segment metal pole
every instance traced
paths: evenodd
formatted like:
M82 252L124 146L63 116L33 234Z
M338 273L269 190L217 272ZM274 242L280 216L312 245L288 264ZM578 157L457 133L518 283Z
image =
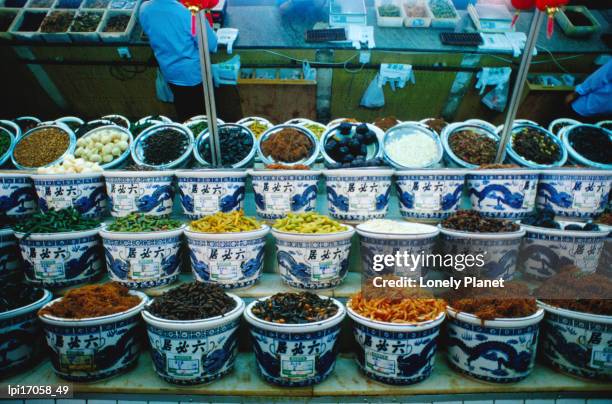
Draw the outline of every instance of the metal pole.
M517 113L529 69L531 62L533 53L542 24L544 20L545 14L536 8L526 40L514 86L501 136L500 142L495 161L496 163L500 163L504 160L506 145L510 139L510 135L512 131L512 126Z
M219 138L217 124L217 117L215 100L214 95L214 87L212 77L211 61L208 44L208 36L206 26L203 24L208 24L204 11L199 11L197 21L197 31L200 56L200 62L206 114L208 122L209 139L211 151L211 164L216 167L221 165L221 155Z

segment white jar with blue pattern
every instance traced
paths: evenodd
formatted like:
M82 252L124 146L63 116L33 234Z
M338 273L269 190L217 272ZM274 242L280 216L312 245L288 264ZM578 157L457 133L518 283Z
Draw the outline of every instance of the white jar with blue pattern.
M445 317L445 312L441 313L433 320L412 324L405 324L391 323L373 320L356 313L348 303L346 312L353 321L353 332L357 345L356 362L363 373L371 379L391 385L407 385L417 383L429 377L433 371L438 343L440 329Z
M166 319L155 316L144 308L142 315L147 325L147 331L150 344L150 351L155 371L166 382L182 385L189 385L209 383L224 376L233 370L235 359L237 355L238 337L238 330L245 305L241 298L232 294L228 294L236 303L236 307L224 315L200 320L189 320L183 321Z
M491 320L483 320L471 314L458 312L450 307L447 310L447 357L451 367L463 373L480 380L496 383L512 383L525 379L532 372L535 363L538 342L539 324L544 317L544 311L540 309L532 315L520 318L502 318Z
M36 233L28 234L16 232L23 263L25 279L28 283L42 286L46 288L60 288L89 282L98 276L103 268L98 227L90 230L54 233Z
M45 314L39 316L43 324L46 339L49 349L51 362L56 374L62 378L78 382L87 382L100 380L114 376L127 370L136 364L141 348L142 333L140 312L148 301L148 297L144 293L133 291L128 292L140 298L141 302L135 306L125 311L109 315L98 317L74 319L67 319ZM48 303L43 308L47 307L63 299L59 298Z
M0 377L4 378L9 375L29 367L37 362L41 357L43 353L42 344L42 328L37 316L38 310L52 299L52 294L46 290L41 290L41 297L36 301L28 305L0 313L0 343L2 359L0 362Z
M485 169L473 171L467 174L467 192L473 209L486 217L508 219L520 219L531 213L534 209L539 175L539 171L531 169L518 169Z
M605 242L609 232L604 229L593 231L569 230L563 230L564 227L573 224L579 224L576 222L570 222L560 221L561 229L544 228L528 225L521 225L526 231L526 236L519 255L519 271L537 279L545 279L557 274L564 266L575 266L585 273L591 273L596 271L604 248Z
M182 209L184 215L193 220L220 212L226 213L243 209L245 196L245 184L247 173L243 171L227 170L178 170L176 174L178 185L178 191Z
M10 228L0 228L0 281L3 281L9 278L19 277L21 272L18 270L21 266L19 248L17 239L14 234L14 231Z
M408 223L401 221L397 225L403 225L407 228L406 232L377 232L366 229L367 222L356 227L359 238L363 279L389 275L401 277L418 278L426 275L428 268L421 262L415 264L411 261L407 267L396 261L391 265L384 265L375 257L393 256L397 254L404 256L425 256L433 253L440 231L437 227L425 224L415 223ZM376 268L379 264L384 268Z
M301 289L321 289L334 287L340 285L348 273L351 239L355 231L353 227L346 225L347 230L335 233L308 234L284 232L272 228L272 234L275 239L277 255L277 264L282 280L290 286Z
M100 232L104 248L106 266L111 280L118 282L129 288L151 288L174 283L178 278L182 264L181 244L184 226L177 229L151 232L121 232L109 231L104 227Z
M0 171L0 217L5 216L12 219L19 220L23 219L37 212L37 204L36 195L30 175L26 173L15 171L7 171Z
M110 212L113 217L123 217L133 213L140 213L157 216L163 216L172 214L174 194L173 182L174 176L174 171L118 171L110 170L104 172L107 192L109 198Z
M346 314L344 306L335 299L331 298L338 308L337 313L328 319L316 322L299 324L284 324L271 322L260 319L251 312L257 301L266 301L269 297L249 303L244 313L244 317L249 325L253 348L259 373L268 383L289 387L300 387L313 385L321 382L333 372L339 348L337 345L341 324ZM320 296L325 300L329 297Z
M476 271L478 275L493 279L511 280L515 275L520 245L525 234L524 228L513 232L486 233L468 232L449 229L441 227L441 251L443 255L470 255L475 256L482 255L482 265L465 266L465 273L471 275ZM455 267L445 268L452 273L459 270Z
M358 222L385 217L387 213L391 190L391 181L394 170L381 168L377 169L363 168L345 169L324 170L323 173L326 179L326 185L329 215L336 219L348 222Z
M536 202L538 209L551 209L559 217L582 220L586 220L596 217L604 211L608 203L612 184L612 171L592 169L558 169L541 171Z
M599 380L608 382L612 381L612 363L610 359L610 341L612 341L612 316L584 313L560 308L538 301L538 305L544 309L546 313L542 326L542 355L546 362L563 372L580 377Z
M316 203L318 190L317 186L321 172L312 170L252 170L248 172L252 179L253 189L257 214L264 219L278 219L284 217L288 213L301 213L316 210Z
M58 210L69 208L75 208L83 217L90 218L101 219L106 215L107 209L107 199L104 180L102 173L68 173L64 174L38 174L32 175L32 177L38 198L38 204L41 211L46 212L51 209Z
M397 190L400 213L405 219L419 221L434 222L442 220L453 214L459 209L463 193L465 176L468 170L460 169L440 169L438 170L416 170L396 171L395 176L395 185Z
M246 232L216 233L205 233L194 231L189 227L185 230L193 274L198 282L214 283L224 288L230 289L251 286L257 282L263 270L266 236L270 230L269 226L263 224L260 229Z

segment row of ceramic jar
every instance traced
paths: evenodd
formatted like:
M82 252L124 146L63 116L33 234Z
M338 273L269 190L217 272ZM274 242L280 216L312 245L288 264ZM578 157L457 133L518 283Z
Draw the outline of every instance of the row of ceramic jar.
M397 251L415 256L422 254L477 256L486 251L483 260L484 276L495 279L514 279L519 272L537 279L545 279L555 274L562 265L576 265L583 272L595 272L599 266L609 266L604 249L612 227L603 225L597 230L562 230L569 222L561 222L561 230L524 225L516 232L482 233L461 231L421 224L418 231L404 234L369 231L364 223L354 228L347 225L344 231L325 234L309 234L285 232L262 224L258 230L230 233L201 233L184 226L174 230L154 232L113 232L104 227L82 231L46 234L42 233L13 233L11 229L0 230L0 248L7 252L2 258L0 277L20 273L22 267L28 282L51 288L62 287L90 282L103 271L105 261L110 278L131 288L151 288L175 282L183 267L183 234L186 240L186 253L196 281L216 283L225 288L239 288L252 285L258 281L264 268L267 235L271 232L274 240L278 271L286 285L302 289L317 289L335 287L342 283L348 272L353 234L359 233L362 266L365 273L376 271L376 256L394 255ZM385 271L398 276L407 275L406 268L385 265ZM422 274L437 267L421 265L416 269ZM452 265L456 271L458 263Z
M583 220L592 218L602 213L607 206L612 182L612 171L579 169L536 170L518 169L460 170L455 169L396 171L381 169L297 170L251 170L247 171L225 170L133 171L107 171L103 173L54 175L46 174L26 174L15 171L0 172L0 213L19 218L35 212L37 203L43 212L50 208L59 209L73 206L86 217L102 218L110 207L111 216L120 217L136 212L154 215L172 214L175 191L175 179L183 213L193 219L221 211L227 212L244 208L247 174L251 176L256 209L259 216L266 219L281 218L291 211L296 213L315 210L320 174L325 176L329 216L344 221L361 221L386 217L394 178L401 215L409 220L438 221L451 215L460 207L462 197L466 191L473 209L488 217L520 219L533 211L534 207L551 209L560 217ZM33 179L35 194L29 178Z
M556 368L575 375L610 381L612 376L609 367L600 365L607 352L607 341L611 339L612 317L582 313L558 308L540 302L536 313L527 317L486 320L448 308L433 320L414 324L398 324L369 320L332 298L338 310L336 314L326 320L302 324L279 324L260 319L251 312L256 301L247 306L239 297L230 294L237 306L225 315L202 320L176 321L157 318L146 309L150 301L144 293L132 291L141 299L140 304L126 311L101 317L74 320L54 317L47 314L40 316L55 372L62 378L82 382L104 379L128 370L135 365L141 350L141 317L145 319L154 367L158 375L168 382L180 384L198 384L216 380L232 370L237 353L238 331L242 315L249 325L258 371L267 382L284 386L305 386L321 382L333 372L339 347L338 339L342 322L347 312L353 323L353 331L357 346L356 363L368 377L384 383L399 385L416 383L430 377L434 368L441 326L447 315L446 349L449 363L460 372L485 381L502 383L515 382L526 378L534 368L539 337L543 358ZM13 373L31 363L42 350L38 342L41 326L37 313L39 309L52 303L51 293L46 291L40 300L27 306L0 314L0 330L3 336L28 334L28 338L16 338L17 344L9 348L8 356L12 360L2 363L1 374Z

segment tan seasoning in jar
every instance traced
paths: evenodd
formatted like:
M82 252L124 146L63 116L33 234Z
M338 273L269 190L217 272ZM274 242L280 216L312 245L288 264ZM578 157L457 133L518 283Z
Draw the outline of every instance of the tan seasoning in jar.
M286 128L274 133L261 144L262 152L267 156L272 157L275 161L292 163L303 159L309 156L312 150L313 146L312 142L308 136L298 130L290 128Z
M14 155L16 161L21 165L27 167L41 167L50 164L62 156L66 151L70 144L70 136L64 131L57 128L43 128L32 133L22 140L15 146Z

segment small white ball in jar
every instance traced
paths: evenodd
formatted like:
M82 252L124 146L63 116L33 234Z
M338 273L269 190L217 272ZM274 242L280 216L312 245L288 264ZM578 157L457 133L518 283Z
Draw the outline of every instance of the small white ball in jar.
M94 153L89 156L89 161L97 163L101 161L102 161L102 159L100 155Z
M104 163L108 163L112 161L114 158L114 156L107 154L103 156L102 160Z
M119 147L121 151L124 151L128 149L128 145L129 146L127 141L121 141L117 143L117 147Z
M121 155L122 153L121 149L119 147L115 146L114 148L113 146L112 152L111 152L113 156L117 157Z

